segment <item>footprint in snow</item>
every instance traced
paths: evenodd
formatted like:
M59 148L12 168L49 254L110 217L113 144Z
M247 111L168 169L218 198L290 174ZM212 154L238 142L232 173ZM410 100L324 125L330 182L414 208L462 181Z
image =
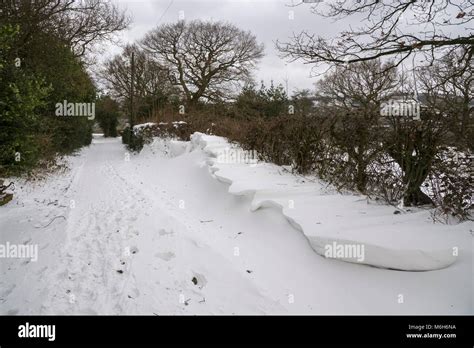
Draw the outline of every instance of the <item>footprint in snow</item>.
M164 253L159 253L155 254L155 257L157 257L165 261L169 261L176 256L175 255L173 252L166 252Z
M172 230L168 231L164 229L160 229L158 232L160 236L169 235L173 234L173 231Z
M193 276L191 280L193 284L197 286L201 289L207 284L207 280L204 275L200 274L196 272L193 272Z
M138 289L136 288L134 289L132 289L128 295L128 298L134 299L138 297L139 297L140 293Z

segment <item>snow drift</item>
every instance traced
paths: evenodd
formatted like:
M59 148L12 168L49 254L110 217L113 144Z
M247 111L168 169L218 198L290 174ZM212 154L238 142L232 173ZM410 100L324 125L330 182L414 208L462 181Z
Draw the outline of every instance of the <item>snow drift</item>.
M197 132L191 136L189 151L198 148L208 155L206 162L213 176L219 181L230 184L229 193L236 195L250 195L252 199L250 210L255 211L261 208L272 207L278 208L293 227L304 234L312 247L319 255L328 256L326 252L332 245L347 246L364 245L364 259L349 257L338 257L343 261L358 263L389 269L412 271L427 271L445 268L457 261L461 241L453 230L458 230L460 227L430 223L429 212L421 211L404 214L394 214L394 208L387 205L369 204L363 196L329 193L320 182L301 179L288 173L282 173L282 167L267 163L254 164L217 160L231 146L225 138L207 135Z
M9 315L22 314L261 314L437 314L472 314L472 223L448 226L429 223L429 210L394 215L391 207L369 204L359 196L337 194L328 190L316 179L295 176L276 165L253 162L251 157L235 157L240 150L221 138L195 135L192 142L155 138L138 153L129 153L119 138L105 138L95 135L92 144L76 155L64 158L69 170L53 173L38 183L16 180L15 196L10 204L0 207L0 245L38 246L37 262L23 258L0 258L0 313ZM429 272L405 272L365 266L359 263L379 262L389 267L405 262L404 267L413 269L414 260L404 254L405 250L419 250L422 255L418 262L426 262L426 250L442 250L452 245L459 247L457 261L449 267ZM339 250L356 252L350 262L338 262L318 255L313 248L322 253L335 242L337 246L332 256L340 258Z

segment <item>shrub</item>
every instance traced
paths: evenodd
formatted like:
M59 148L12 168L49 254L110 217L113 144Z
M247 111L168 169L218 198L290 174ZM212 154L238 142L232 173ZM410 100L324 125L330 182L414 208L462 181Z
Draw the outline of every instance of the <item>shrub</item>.
M437 211L440 215L445 217L454 216L464 220L472 219L472 210L474 203L473 161L474 157L472 153L459 152L454 148L448 148L436 156L433 165L433 169L429 176L428 183Z

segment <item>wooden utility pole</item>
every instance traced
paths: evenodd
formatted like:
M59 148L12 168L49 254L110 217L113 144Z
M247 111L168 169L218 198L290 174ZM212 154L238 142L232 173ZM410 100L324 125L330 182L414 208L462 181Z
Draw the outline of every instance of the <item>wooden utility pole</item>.
M131 59L131 85L130 92L131 90L130 101L130 127L131 131L133 131L134 113L134 83L135 73L135 69L134 52L132 52Z

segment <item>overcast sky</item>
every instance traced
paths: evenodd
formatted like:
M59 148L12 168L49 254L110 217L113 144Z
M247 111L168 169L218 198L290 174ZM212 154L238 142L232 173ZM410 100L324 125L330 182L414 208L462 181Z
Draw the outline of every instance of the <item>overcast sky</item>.
M287 80L290 94L297 89L314 89L313 83L317 80L311 66L298 62L288 63L279 57L275 45L275 40L288 41L293 33L298 33L304 30L328 38L333 38L344 29L361 26L362 15L351 16L343 21L337 21L319 16L310 12L313 4L302 3L302 0L112 0L131 17L133 21L128 30L121 32L118 46L110 44L102 48L104 53L100 57L101 61L121 52L120 45L135 42L143 37L147 32L160 24L177 22L183 15L185 20L200 19L204 20L227 21L242 29L251 31L257 38L258 42L265 44L265 56L261 61L254 75L256 81L264 80L267 85L272 79L276 84L281 83L285 88ZM454 28L462 32L467 28ZM340 0L323 0L327 2ZM301 4L293 8L292 5Z
M121 8L126 10L131 17L133 21L129 29L120 34L120 44L132 43L140 39L150 30L160 24L176 22L183 14L185 20L201 19L206 20L227 21L244 30L249 30L256 36L259 43L263 43L265 47L265 56L261 61L254 75L256 81L264 80L267 85L272 79L276 84L281 83L285 88L287 79L289 92L302 88L312 89L316 78L311 76L311 66L297 62L289 63L279 57L275 45L275 40L287 41L293 32L297 33L304 29L329 37L339 30L338 25L331 20L324 19L310 12L310 3L291 8L292 0L114 0ZM118 45L109 45L101 57L105 60L122 51ZM294 5L302 1L293 0Z

